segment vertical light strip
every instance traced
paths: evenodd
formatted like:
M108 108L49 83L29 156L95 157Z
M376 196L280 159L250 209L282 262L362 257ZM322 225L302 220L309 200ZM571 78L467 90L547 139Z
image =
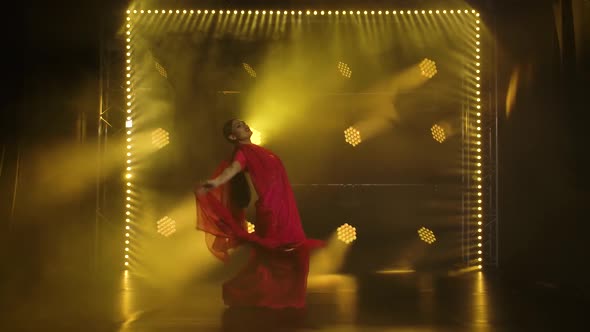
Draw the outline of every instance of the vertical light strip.
M483 261L482 253L483 233L483 204L482 179L483 175L482 166L483 161L482 152L482 134L481 136L482 121L481 112L482 112L480 91L481 83L481 71L480 40L480 25L479 14L473 10L472 11L475 23L475 42L474 49L476 69L475 78L476 76L476 100L475 107L477 135L475 148L476 150L476 174L478 193L476 204L477 228L477 264L478 269L482 269Z
M131 11L127 9L126 26L126 57L125 70L126 92L126 120L125 124L126 130L126 148L125 152L126 156L126 166L125 179L126 185L125 212L126 216L125 223L125 229L124 264L126 272L130 264L131 224L132 221L131 198L132 175L133 139L132 135L133 131L133 121L132 117L133 101L133 86L132 77L133 69L131 40L132 20ZM138 13L135 9L133 13Z

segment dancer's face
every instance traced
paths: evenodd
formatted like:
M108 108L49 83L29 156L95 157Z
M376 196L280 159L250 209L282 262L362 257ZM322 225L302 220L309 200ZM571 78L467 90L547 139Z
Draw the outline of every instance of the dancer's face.
M249 140L252 135L252 132L248 125L243 121L238 119L237 119L233 121L232 126L232 134L230 135L230 139L234 140L239 141Z

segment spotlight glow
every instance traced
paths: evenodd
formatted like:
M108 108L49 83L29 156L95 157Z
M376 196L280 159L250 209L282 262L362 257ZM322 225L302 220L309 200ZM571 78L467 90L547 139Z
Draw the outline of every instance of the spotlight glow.
M338 70L341 74L343 76L347 78L351 78L352 72L350 68L346 63L340 62L339 62L337 66Z
M346 142L354 147L362 142L360 133L357 129L353 127L350 127L344 131L345 136L345 140Z
M445 131L444 130L440 125L436 124L431 127L431 133L434 140L440 143L443 143L446 139Z
M351 243L357 239L356 232L356 228L352 226L347 223L345 223L345 224L337 228L337 236L339 240L347 244Z
M430 79L436 75L437 71L435 62L429 59L425 59L419 64L420 72L421 70L421 75Z
M263 140L262 141L262 136L261 132L253 128L250 128L252 132L251 141L252 143L257 145L261 145Z
M434 233L429 229L424 227L422 227L417 231L421 240L429 244L431 244L435 242L436 240Z
M157 221L156 226L157 224L157 232L162 235L166 237L168 237L176 232L176 221L171 218L167 216L164 217Z
M247 63L242 63L243 67L245 70L251 77L256 78L257 75L254 69Z
M251 223L248 221L246 221L246 228L248 233L254 233L255 231L255 225Z
M156 69L161 76L165 78L168 78L167 72L163 66L157 62L155 62L155 65Z
M169 144L169 133L165 130L161 128L158 128L152 132L152 143L156 148L160 149L164 147Z

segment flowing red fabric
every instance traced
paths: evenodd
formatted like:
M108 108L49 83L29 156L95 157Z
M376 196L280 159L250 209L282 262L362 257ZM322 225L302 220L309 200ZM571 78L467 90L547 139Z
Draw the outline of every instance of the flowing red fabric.
M245 212L241 209L236 209L230 200L230 189L228 184L223 185L204 195L197 195L197 228L205 232L207 245L210 251L222 261L228 261L230 249L242 244L249 244L252 249L248 263L235 277L223 285L223 297L226 304L232 306L258 306L275 308L292 307L303 307L305 303L305 296L310 250L324 245L323 241L307 238L304 232L293 192L284 167L279 157L269 150L253 144L240 144L237 149L233 159L242 165L242 170L249 173L253 185L257 193L255 229L255 233L248 233L245 224ZM213 174L213 178L219 175L230 163L226 161L219 166Z

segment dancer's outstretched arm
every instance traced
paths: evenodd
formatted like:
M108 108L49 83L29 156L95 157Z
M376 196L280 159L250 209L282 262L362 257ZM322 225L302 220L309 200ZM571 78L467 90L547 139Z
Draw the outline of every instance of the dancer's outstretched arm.
M242 165L237 161L233 161L231 165L224 169L220 175L213 179L207 181L199 185L196 189L198 195L204 194L210 190L215 188L226 183L238 173L242 170Z
M242 170L242 168L241 164L237 161L233 161L231 165L226 168L220 175L213 179L206 182L207 183L208 183L213 187L217 187L224 184L234 177L234 176Z

